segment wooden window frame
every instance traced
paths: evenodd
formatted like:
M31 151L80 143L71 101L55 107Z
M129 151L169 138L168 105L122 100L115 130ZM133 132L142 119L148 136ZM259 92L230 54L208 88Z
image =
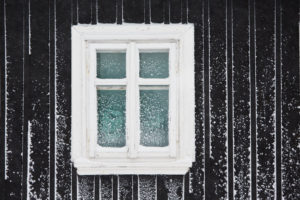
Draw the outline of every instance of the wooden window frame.
M153 24L149 25L141 24L133 24L115 25L99 24L97 25L77 25L72 27L72 152L72 160L79 175L100 174L185 174L195 159L195 147L194 88L194 28L192 24L164 25ZM139 101L139 85L169 85L169 147L144 147L139 144L139 122L138 116ZM126 91L126 146L121 148L113 148L101 147L97 145L97 114L96 87L107 87L112 85L125 87ZM139 78L139 51L159 50L160 51L166 50L169 52L169 78L163 79L145 79ZM96 71L96 52L101 51L115 51L117 50L126 51L126 79L99 79L95 77Z

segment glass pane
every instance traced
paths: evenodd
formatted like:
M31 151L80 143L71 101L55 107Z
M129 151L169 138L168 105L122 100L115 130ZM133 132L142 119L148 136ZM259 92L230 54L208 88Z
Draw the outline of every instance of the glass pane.
M109 79L114 79L125 78L126 76L126 53L113 53L99 52L101 53L97 53L97 76L98 78Z
M140 92L140 144L144 146L153 147L161 147L168 146L169 141L168 140L168 122L169 102L169 98L168 89L152 90L146 89L148 90L141 89Z
M143 78L167 78L169 75L169 53L167 52L146 52L138 54L140 55L140 77Z
M125 114L126 106L126 90L97 90L98 114L98 144L103 147L121 147L125 146L126 142L125 124L126 120Z

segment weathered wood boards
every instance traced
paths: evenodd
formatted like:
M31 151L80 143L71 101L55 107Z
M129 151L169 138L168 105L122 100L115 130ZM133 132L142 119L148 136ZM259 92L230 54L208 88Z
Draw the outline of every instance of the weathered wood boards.
M0 2L0 137L0 199L109 199L117 200L156 199L160 200L169 199L266 199L299 199L299 145L300 115L296 107L300 105L299 80L299 55L298 16L299 6L297 1L264 1L172 0L112 0L64 0L46 1L26 0L21 3L13 0ZM185 176L145 175L77 176L70 159L71 115L71 25L105 23L187 23L194 23L195 27L196 148L196 161L190 171Z

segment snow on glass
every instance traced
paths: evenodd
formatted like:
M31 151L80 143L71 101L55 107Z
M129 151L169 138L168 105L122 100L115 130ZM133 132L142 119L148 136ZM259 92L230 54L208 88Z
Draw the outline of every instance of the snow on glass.
M140 92L140 144L144 146L148 146L161 147L168 146L168 114L169 94L168 89L154 90L145 90L141 89Z
M112 79L116 79L125 78L126 76L126 53L118 52L119 53L105 52L100 52L102 53L97 53L97 78L101 78L105 79L109 78Z
M168 86L140 86L139 96L140 109L139 107L140 125L140 144L144 146L153 147L164 147L169 145L168 137L169 123L169 91ZM98 144L103 147L122 147L126 145L126 95L126 91L115 88L110 89L105 89L97 90L98 114ZM97 78L106 79L120 79L126 77L126 53L120 52L97 52ZM169 52L140 52L140 78L168 78L169 74Z
M169 53L167 52L144 52L139 54L140 60L140 77L143 78L167 78L169 75Z
M126 90L97 90L98 114L98 145L105 147L121 147L125 146L126 142L125 135L125 122L126 94Z

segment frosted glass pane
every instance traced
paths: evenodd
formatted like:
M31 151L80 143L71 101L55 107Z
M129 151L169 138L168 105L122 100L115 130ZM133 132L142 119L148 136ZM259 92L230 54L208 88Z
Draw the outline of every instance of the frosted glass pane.
M143 78L167 78L169 75L169 53L167 52L160 52L156 53L152 52L146 52L138 54L140 55L140 77Z
M97 76L98 78L109 79L114 79L125 78L126 76L126 53L109 53L99 52L101 53L97 53Z
M168 146L169 141L168 140L168 126L169 98L168 89L163 90L140 90L140 144L144 146L161 147Z
M105 147L121 147L125 146L126 142L125 124L126 120L125 116L126 104L126 90L97 90L98 114L98 145Z

